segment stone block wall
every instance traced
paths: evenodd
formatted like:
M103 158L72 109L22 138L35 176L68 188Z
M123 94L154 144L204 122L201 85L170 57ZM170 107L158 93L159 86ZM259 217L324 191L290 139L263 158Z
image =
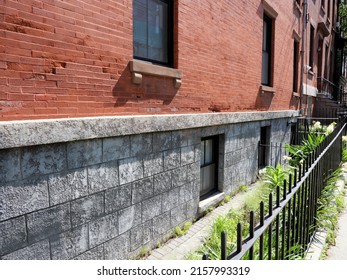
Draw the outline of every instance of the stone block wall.
M137 254L143 246L152 247L159 241L165 239L178 226L197 217L197 211L199 206L201 137L220 135L218 191L225 195L235 190L239 185L251 183L255 180L257 173L259 135L262 121L256 120L251 122L231 123L223 123L206 127L189 127L184 129L115 136L9 148L0 149L0 259L126 259ZM290 129L287 125L287 118L270 120L273 138L288 142Z

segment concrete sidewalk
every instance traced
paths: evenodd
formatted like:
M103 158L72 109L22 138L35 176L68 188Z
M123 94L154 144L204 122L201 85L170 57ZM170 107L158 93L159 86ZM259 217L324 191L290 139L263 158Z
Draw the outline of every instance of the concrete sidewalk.
M177 238L171 239L160 247L161 248L154 249L151 253L146 259L151 260L181 260L185 259L188 255L196 251L203 243L205 238L209 236L210 229L214 221L218 216L227 214L231 208L236 208L240 207L246 193L240 193L233 197L230 201L222 206L218 207L211 212L206 215L193 224L185 235Z
M344 212L340 215L338 223L339 227L336 239L336 242L335 246L332 246L328 249L327 254L327 260L347 260L347 208L345 208ZM347 206L347 193L345 196L345 202Z
M245 193L239 193L224 205L217 208L193 224L187 233L183 236L171 239L159 248L153 250L149 256L145 259L152 260L183 260L190 254L196 251L203 243L204 239L208 237L210 229L215 219L220 215L226 215L231 208L237 209L241 206L247 192ZM347 207L339 218L339 229L336 240L336 245L329 248L326 260L347 260ZM316 244L313 244L306 259L309 260L318 260L325 244L326 232L319 232ZM347 193L345 199L347 206Z

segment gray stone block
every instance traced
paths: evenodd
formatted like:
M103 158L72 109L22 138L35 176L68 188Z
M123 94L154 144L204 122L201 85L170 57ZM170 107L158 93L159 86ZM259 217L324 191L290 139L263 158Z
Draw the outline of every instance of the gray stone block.
M23 178L29 177L33 175L43 175L58 172L65 170L67 166L66 159L65 144L53 144L55 145L36 146L23 148L22 155L21 165Z
M195 198L193 198L193 199L187 202L187 209L186 216L187 214L187 219L191 220L195 218L196 218L199 204L199 197Z
M217 135L224 134L226 129L224 125L217 125L219 126L203 127L201 130L201 137L205 137Z
M87 169L79 169L81 170L76 170L61 174L56 175L56 174L49 176L48 183L50 199L50 205L54 205L79 198L88 195L87 174Z
M187 181L189 182L193 181L200 180L200 161L198 162L196 162L187 166Z
M227 130L227 134L228 138L230 136L234 136L241 135L242 133L242 125L244 124L240 123L235 123L237 124L232 124L229 128L228 132Z
M130 233L130 250L133 251L140 248L151 240L152 240L152 222L150 221L148 222L143 224L139 226L132 229Z
M238 150L233 152L227 153L226 152L225 156L226 167L229 167L237 164L241 161L243 157L242 155L244 151L242 150Z
M68 168L73 169L98 164L102 162L102 139L96 139L92 140L81 141L71 142L67 143L67 150Z
M131 147L130 151L130 155L132 156L136 156L141 155L148 154L152 153L153 148L152 141L152 134L140 134L136 135L131 135L130 138Z
M50 238L51 249L52 259L57 260L66 260L71 259L75 257L88 250L88 225L84 225L72 231L65 232L56 236Z
M179 203L182 204L192 199L193 197L193 193L195 189L195 182L192 182L188 183L179 188Z
M21 249L2 257L2 259L7 260L49 260L50 258L50 251L49 242L48 240L44 240L44 241L36 243L28 247Z
M144 177L148 177L153 175L156 174L163 172L163 157L162 153L159 153L155 154L151 154L143 157L144 165Z
M178 205L179 201L179 188L175 188L166 193L163 194L162 199L162 212L166 212L172 209Z
M128 256L128 254L130 250L130 238L128 233L126 233L104 244L105 255L105 259L108 260L126 260Z
M89 233L90 247L94 247L117 236L118 236L118 217L117 213L112 213L112 214L105 216L89 223Z
M49 202L48 187L46 180L40 179L42 180L36 180L13 182L7 184L0 187L0 221L4 220L27 213L35 211L49 206Z
M125 209L119 211L119 234L121 234L140 224L142 221L142 207L140 203L139 204L133 205L132 206Z
M182 166L185 165L192 163L195 161L195 146L188 146L186 147L182 147L181 150L181 164Z
M8 149L4 150L0 150L0 182L8 182L17 180L21 179L20 155L20 149Z
M74 227L87 222L103 215L104 213L104 193L99 193L83 198L71 202L71 214L72 226Z
M104 260L104 252L103 245L101 245L99 246L94 248L79 255L75 258L73 259L78 260Z
M150 178L143 179L133 183L132 186L132 204L135 204L142 201L147 199L153 196L153 179L152 177Z
M174 131L185 130L192 131L193 136L198 135L199 127L217 126L254 121L259 121L284 118L290 118L294 119L299 115L299 111L289 110L279 110L281 111L241 112L224 112L218 113L180 114L135 116L131 115L127 116L106 116L85 118L26 121L4 122L0 123L0 135L2 135L2 140L0 143L0 148L6 148L53 143L74 141L81 139L90 139L112 137L122 135L149 133L161 131ZM17 137L20 133L21 137Z
M105 211L106 213L110 213L129 206L131 205L131 199L132 201L131 192L131 184L127 184L116 188L110 189L105 192Z
M65 231L71 229L70 214L70 210L69 203L56 206L46 209L29 214L27 216L28 238L30 243L42 240L48 237Z
M183 204L175 208L170 211L171 215L171 227L174 227L179 225L183 223L187 218L187 209L186 204Z
M27 237L25 217L22 216L20 217L5 221L0 223L0 256L11 252L23 247L27 244Z
M143 164L142 159L141 159L137 157L131 157L133 158L129 158L122 160L120 160L119 165L119 180L121 185L129 183L143 178Z
M172 185L171 171L168 171L154 176L154 195L156 195L167 191L171 189Z
M186 183L187 183L187 173L188 169L187 166L185 166L172 170L172 187L174 188L182 185Z
M170 212L167 212L153 219L153 239L155 239L163 237L171 228Z
M118 170L118 166L117 162L110 162L112 163L107 163L94 166L88 168L88 175L89 193L93 193L108 189L115 187L119 185Z
M185 147L185 146L197 144L200 142L201 134L201 130L199 129L188 129L184 130L177 130L172 132L172 144L173 148Z
M165 151L164 154L164 169L165 171L170 170L176 168L180 166L180 149L176 149L174 150Z
M153 152L158 152L168 150L172 148L172 139L171 132L160 132L158 133L154 133L153 136Z
M107 138L103 139L103 161L105 162L110 161L114 161L116 160L125 158L130 157L130 138L129 136L125 136L123 137L117 137Z
M142 217L143 221L146 221L151 219L161 214L161 195L158 195L158 196L151 198L143 202L142 203Z

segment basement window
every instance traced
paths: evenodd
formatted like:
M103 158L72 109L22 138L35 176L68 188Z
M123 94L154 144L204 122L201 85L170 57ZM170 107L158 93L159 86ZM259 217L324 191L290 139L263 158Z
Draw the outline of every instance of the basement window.
M203 199L214 193L218 191L218 162L219 146L218 148L219 136L212 136L210 137L202 138L201 143L201 150L200 173L200 198Z

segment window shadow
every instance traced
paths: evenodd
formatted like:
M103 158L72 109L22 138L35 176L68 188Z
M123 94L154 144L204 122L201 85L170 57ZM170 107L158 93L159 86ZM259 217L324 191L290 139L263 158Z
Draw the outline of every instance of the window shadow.
M134 103L144 108L146 107L151 108L156 107L160 108L161 106L170 104L177 93L179 89L174 87L174 80L170 78L146 75L144 73L141 84L136 84L132 83L132 75L128 62L128 64L123 71L112 91L113 95L116 99L114 107L123 107L128 105L132 107Z

